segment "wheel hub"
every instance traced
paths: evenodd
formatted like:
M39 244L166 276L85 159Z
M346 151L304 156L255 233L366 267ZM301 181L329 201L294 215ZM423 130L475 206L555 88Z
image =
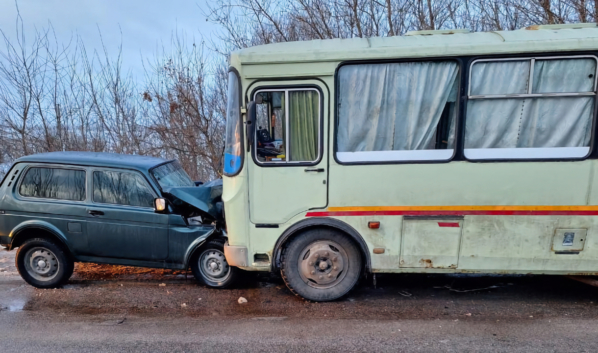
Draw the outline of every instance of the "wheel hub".
M26 270L31 276L39 280L46 281L52 279L58 271L59 265L57 258L51 251L45 248L33 248L27 252L25 259Z
M222 252L214 250L210 250L205 252L200 256L199 261L199 266L203 275L211 280L216 281L220 281L224 277L228 275L230 269Z
M334 285L341 280L347 263L345 251L337 244L330 241L316 241L305 248L299 261L299 270L301 276L307 284L316 287L329 287Z

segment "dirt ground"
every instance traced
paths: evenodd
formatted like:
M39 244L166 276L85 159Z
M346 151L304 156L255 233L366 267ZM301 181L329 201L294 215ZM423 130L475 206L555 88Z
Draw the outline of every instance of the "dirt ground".
M29 286L19 277L14 264L14 252L0 251L0 333L7 324L13 330L13 321L23 325L32 320L42 327L31 326L32 332L42 331L50 325L54 330L83 325L118 326L139 334L133 323L155 326L168 321L170 329L184 330L189 321L197 328L206 323L223 329L211 336L196 336L205 344L201 346L177 347L183 350L204 350L206 340L222 338L226 331L231 336L220 346L207 346L236 351L294 350L293 341L306 325L317 331L315 336L327 334L323 339L300 349L305 351L436 350L427 344L447 339L456 345L444 347L457 350L524 351L592 351L598 342L598 289L564 277L552 276L463 276L441 275L378 275L376 288L370 281L364 281L344 299L328 303L312 303L292 295L280 279L267 274L245 273L245 280L234 289L216 290L199 285L190 272L176 271L78 263L69 284L60 289L42 290ZM257 339L252 345L245 346L243 341L227 347L257 327L270 327L270 332L282 330L282 337ZM27 335L20 339L5 334L0 336L0 343L19 351L36 350ZM422 331L414 330L411 336L397 337L396 345L387 345L389 339L399 332L406 332L419 325ZM56 343L48 346L62 352L74 347ZM348 344L361 335L373 340L362 347L364 340ZM250 339L265 335L267 331L258 330ZM76 347L89 339L73 338ZM155 332L151 337L140 336L141 342L158 337ZM237 303L240 296L248 299L246 304ZM396 325L403 328L383 333ZM231 325L240 325L245 328L233 330ZM113 347L116 351L127 346L125 341L122 346ZM161 350L159 345L145 348ZM112 342L117 335L106 339Z

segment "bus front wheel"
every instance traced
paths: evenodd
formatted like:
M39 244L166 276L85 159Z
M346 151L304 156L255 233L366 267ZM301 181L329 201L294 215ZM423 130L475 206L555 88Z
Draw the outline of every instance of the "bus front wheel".
M362 260L360 252L355 243L347 236L339 231L331 229L312 229L304 232L290 241L283 251L282 258L281 275L289 289L295 294L312 301L332 301L345 295L357 284L362 268Z

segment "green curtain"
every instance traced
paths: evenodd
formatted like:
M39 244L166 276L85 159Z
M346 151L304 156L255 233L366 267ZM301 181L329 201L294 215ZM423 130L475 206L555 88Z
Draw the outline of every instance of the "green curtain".
M289 112L290 134L290 161L313 161L317 158L318 138L318 125L319 97L317 91L289 91Z
M283 144L282 148L284 152L287 144L286 127L285 104L285 92L281 92L281 115L280 119L282 122L282 138ZM286 151L285 153L285 157L284 161L288 160L288 156L286 156Z

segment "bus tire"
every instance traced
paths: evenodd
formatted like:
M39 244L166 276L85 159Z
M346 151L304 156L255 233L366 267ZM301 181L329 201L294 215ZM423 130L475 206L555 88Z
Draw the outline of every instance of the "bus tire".
M357 284L362 268L362 257L358 247L350 238L340 231L326 228L308 230L293 238L288 245L283 249L282 258L281 275L288 288L296 295L312 301L331 301L340 298L348 293Z

